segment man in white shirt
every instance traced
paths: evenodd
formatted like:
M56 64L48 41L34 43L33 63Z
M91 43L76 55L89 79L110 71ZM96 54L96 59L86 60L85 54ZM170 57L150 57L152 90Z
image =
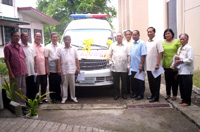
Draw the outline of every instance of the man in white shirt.
M162 41L155 38L155 33L156 31L154 27L149 27L147 30L147 32L149 39L146 43L147 51L146 59L145 60L145 64L147 72L149 85L151 93L151 96L147 98L147 100L148 98L150 103L159 101L160 87L161 79L161 75L160 75L156 78L155 79L152 73L153 70L158 70L160 66L161 62L162 54L164 50L162 45Z
M127 72L129 71L130 63L130 51L128 46L122 43L123 37L122 33L117 33L117 34L116 38L117 42L116 44L112 44L110 48L109 47L109 52L108 56L109 62L111 65L111 70L113 75L114 87L114 91L115 97L114 95L114 100L117 100L120 96L120 88L119 83L120 85L120 78L122 81L122 97L123 99L127 99Z
M75 72L78 71L76 72L80 73L80 69L78 57L77 49L71 46L71 37L67 35L68 36L64 36L63 40L65 44L65 47L58 50L57 54L58 56L58 74L60 74L62 78L62 99L61 103L65 103L68 97L68 85L69 83L71 99L75 102L78 102L77 98L75 96Z
M57 52L59 48L62 48L61 44L58 43L58 39L59 37L57 33L53 32L51 35L51 43L47 45L46 44L45 53L45 58L46 64L45 62L47 69L46 69L48 76L49 74L49 88L50 92L54 92L55 93L50 93L50 97L52 102L55 103L57 99L58 100L61 100L61 90L60 85L61 81L61 77L62 76L58 75L58 66L57 62L58 58L57 56Z
M175 64L176 66L180 64L181 64L179 69L178 70L178 77L180 89L181 99L182 99L181 102L178 102L183 106L187 106L191 105L191 99L193 83L193 67L194 55L192 47L188 44L189 36L185 33L179 35L180 42L182 46L178 49L178 56L181 58L177 60L176 59Z
M131 50L131 47L133 43L132 34L134 32L129 29L124 31L125 40L122 42L126 45L128 45L130 50ZM127 82L127 94L130 94L131 90L131 77L132 76L128 75Z
M36 79L34 77L36 70L37 72L36 66L36 62L35 64L36 58L36 54L32 46L32 44L28 43L29 39L29 37L27 33L26 32L22 32L24 33L21 33L21 42L22 40L21 44L23 48L24 52L26 56L25 61L28 74L28 76L26 78L26 86L27 90L26 95L29 99L34 99L36 94L37 94L36 89Z

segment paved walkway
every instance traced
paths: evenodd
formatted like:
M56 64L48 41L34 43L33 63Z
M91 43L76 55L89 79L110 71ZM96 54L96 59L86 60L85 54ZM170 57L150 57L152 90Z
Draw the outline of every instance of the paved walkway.
M71 125L62 123L58 123L54 122L37 120L21 118L0 118L0 132L112 132L108 130L103 130L101 129L83 126ZM193 104L192 105L188 107L184 107L177 103L180 101L180 97L177 97L179 98L175 101L173 101L170 99L167 101L170 103L178 110L183 114L190 120L194 123L200 128L200 111L199 107ZM163 97L165 97L165 85L161 84L161 90L160 92ZM124 106L124 105L119 108L123 107L123 109L127 106ZM146 101L146 99L143 100Z
M172 104L174 108L175 108L188 118L190 120L194 123L200 128L200 107L196 105L192 104L190 105L192 106L187 106L185 107L181 106L178 102L182 101L180 100L180 96L179 95L176 101L172 101L171 99L168 99L168 102ZM165 98L166 94L165 89L165 85L161 84L161 89L160 94L164 96Z
M18 118L0 118L0 131L3 132L111 132L113 131L104 130L96 128L81 126L76 126L60 123L51 122L47 121L43 121L30 119Z

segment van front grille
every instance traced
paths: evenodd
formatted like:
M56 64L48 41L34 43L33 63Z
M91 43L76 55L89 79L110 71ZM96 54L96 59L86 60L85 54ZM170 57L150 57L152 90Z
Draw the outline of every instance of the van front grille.
M92 70L105 69L107 64L107 61L104 59L81 59L80 61L79 59L80 69L83 70Z

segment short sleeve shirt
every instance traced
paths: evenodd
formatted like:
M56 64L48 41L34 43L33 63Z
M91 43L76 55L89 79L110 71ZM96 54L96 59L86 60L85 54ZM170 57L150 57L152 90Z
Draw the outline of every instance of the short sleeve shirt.
M57 73L58 69L57 68L57 62L58 58L57 53L58 49L62 47L62 45L58 43L57 43L56 47L54 44L50 43L51 44L46 45L45 50L45 57L48 57L48 64L49 72L56 73Z
M78 57L77 49L71 46L68 48L60 48L57 53L57 55L61 62L61 70L63 75L68 74L75 74L76 70L76 60Z
M25 61L28 74L28 76L35 75L34 66L34 58L36 55L35 50L34 52L33 45L29 43L28 42L27 46L22 43L21 44L22 46L26 56Z
M168 44L165 40L163 42L162 40L164 50L163 55L162 62L162 66L165 68L170 68L170 67L173 62L173 58L175 54L176 56L178 48L181 46L180 42L177 38L175 41L174 39L174 42Z
M143 41L139 39L139 40L132 43L130 57L131 59L130 70L136 72L140 69L139 68L141 60L141 56L147 55L146 54L146 44L143 42L145 41Z
M145 61L145 68L147 71L151 71L154 70L156 65L159 53L163 52L164 50L162 45L162 41L155 38L154 37L152 41L147 40L149 41L146 42L147 52L147 53Z
M19 48L16 48L14 44L12 43L10 43L6 45L4 49L4 53L5 59L6 60L9 62L11 69L14 75L17 76L25 75L26 73L26 68L24 58L25 60L26 56L21 45L19 44L18 43Z
M45 75L46 74L45 63L45 48L40 44L38 45L34 43L33 47L36 54L36 61L37 71L37 75Z

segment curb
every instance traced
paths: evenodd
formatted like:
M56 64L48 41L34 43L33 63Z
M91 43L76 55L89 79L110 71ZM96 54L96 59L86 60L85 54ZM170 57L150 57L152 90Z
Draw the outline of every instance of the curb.
M193 86L193 91L200 95L200 88L199 88L194 85Z

